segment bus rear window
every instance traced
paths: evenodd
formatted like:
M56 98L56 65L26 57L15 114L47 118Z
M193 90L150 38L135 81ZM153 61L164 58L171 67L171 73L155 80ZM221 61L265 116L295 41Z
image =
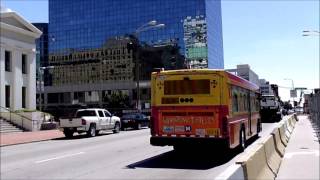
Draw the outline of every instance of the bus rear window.
M164 81L164 95L180 95L199 94L210 94L210 80L204 79L200 80L170 80Z

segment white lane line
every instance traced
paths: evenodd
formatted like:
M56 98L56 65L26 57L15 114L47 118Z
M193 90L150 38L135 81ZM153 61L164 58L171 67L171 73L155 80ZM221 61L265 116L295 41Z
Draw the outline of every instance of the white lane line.
M61 156L59 156L43 160L37 161L34 163L41 163L53 160L62 159L63 158L75 156L80 155L86 153L84 152L78 152L80 153L69 154Z
M243 176L243 171L241 165L237 164L232 164L234 165L229 166L226 170L219 174L215 179L215 180L230 179L231 179L231 176L234 180L234 178L238 179L238 178L240 179L245 176Z

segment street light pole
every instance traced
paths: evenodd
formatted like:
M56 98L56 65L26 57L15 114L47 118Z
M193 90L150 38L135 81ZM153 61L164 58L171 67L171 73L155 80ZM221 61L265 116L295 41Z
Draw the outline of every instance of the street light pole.
M42 70L40 66L39 69L39 73L40 77L39 86L39 111L42 111L42 85L43 79L42 81L43 76L42 78L43 74L43 68Z
M136 108L139 112L141 110L140 97L140 57L139 59L140 54L140 50L138 46L139 45L137 45L135 49L136 50L135 55L136 61L135 59L136 66L135 70L136 78L136 89L137 97ZM151 29L161 28L165 27L165 24L157 24L157 22L156 20L152 20L136 29L136 30L133 35L136 39L137 43L139 43L139 38L138 38L140 33Z
M315 30L311 31L312 30L303 30L305 31L301 31L303 32L302 36L319 36L320 34L320 32Z
M292 86L292 91L295 91L294 84L294 83L293 79L286 78L283 80L291 80ZM292 95L292 99L293 105L294 107L294 97ZM290 95L291 97L291 92Z
M320 36L320 31L312 30L314 31L310 30L305 30L301 32L303 33L302 36ZM320 78L319 80L319 89L320 87ZM319 64L319 70L320 68L320 62Z
M140 97L140 84L139 86L140 78L140 72L139 74L140 68L140 60L139 58L140 54L140 50L138 46L136 49L136 69L135 67L136 71L136 79L137 83L136 81L137 91L136 89L137 97L136 107L139 111L141 110Z
M42 83L43 85L43 91L44 89L44 82L43 80L44 70L48 69L52 69L55 67L53 66L49 66L45 67L39 67L40 80L40 84L39 91L40 91L39 94L39 110L42 111Z

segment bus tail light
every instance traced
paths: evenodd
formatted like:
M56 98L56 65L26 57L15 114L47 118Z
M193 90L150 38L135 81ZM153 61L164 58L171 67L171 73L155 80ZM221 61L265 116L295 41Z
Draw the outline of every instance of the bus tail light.
M228 128L228 121L227 117L223 117L222 120L222 134L225 138L226 137L229 135Z
M82 125L86 125L86 120L82 119L81 118L81 123Z

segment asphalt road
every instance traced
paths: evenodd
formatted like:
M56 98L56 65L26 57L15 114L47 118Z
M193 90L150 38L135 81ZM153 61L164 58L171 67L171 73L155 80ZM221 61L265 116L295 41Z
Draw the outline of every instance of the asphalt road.
M49 141L35 143L1 147L1 175L0 179L96 179L212 179L216 177L233 164L240 155L240 153L233 151L226 153L214 153L207 155L203 155L198 152L191 152L182 155L175 153L171 147L154 147L149 144L149 129L120 132L119 134L106 133L93 138L88 138L83 135L77 136L72 139L67 139L63 138ZM262 137L271 132L275 124L263 124L263 132L259 134ZM249 152L251 145L245 150ZM253 144L262 139L258 138Z

